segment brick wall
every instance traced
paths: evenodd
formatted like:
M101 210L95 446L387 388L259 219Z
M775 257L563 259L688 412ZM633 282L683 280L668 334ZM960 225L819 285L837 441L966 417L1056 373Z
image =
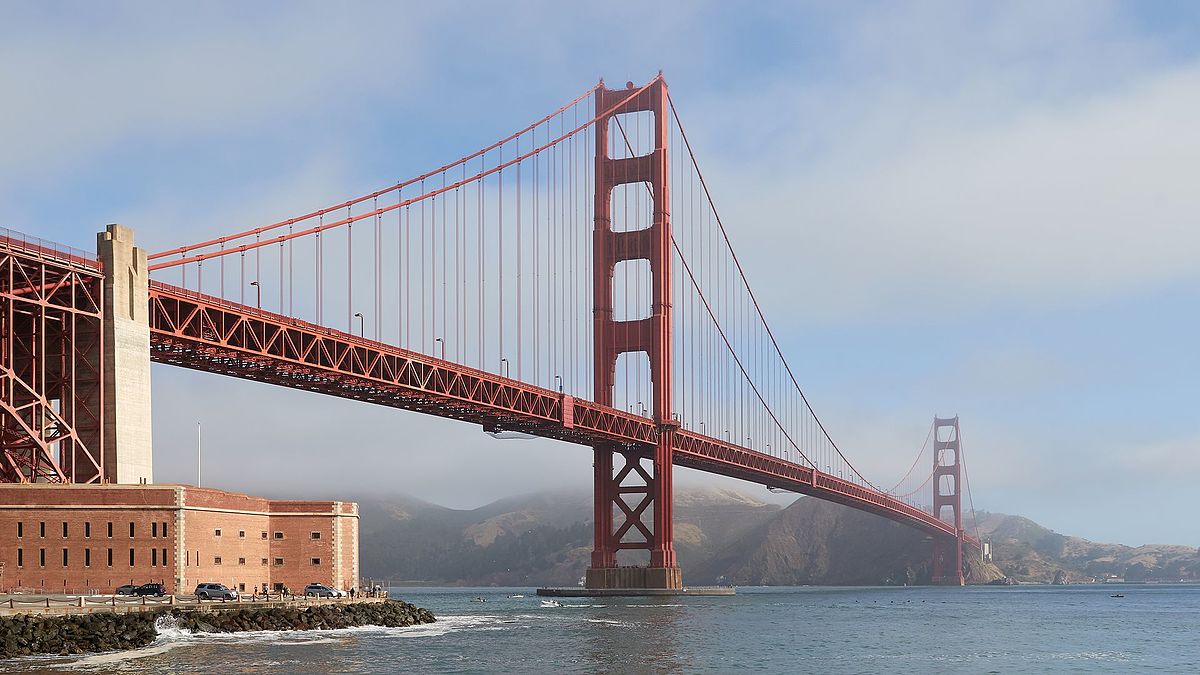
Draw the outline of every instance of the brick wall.
M310 582L349 587L357 584L357 504L345 502L273 501L225 491L177 486L104 486L0 485L0 591L54 592L59 593L108 592L125 583L163 582L170 592L190 593L198 582L219 582L240 590L251 591L265 583L276 589L281 583L298 592Z

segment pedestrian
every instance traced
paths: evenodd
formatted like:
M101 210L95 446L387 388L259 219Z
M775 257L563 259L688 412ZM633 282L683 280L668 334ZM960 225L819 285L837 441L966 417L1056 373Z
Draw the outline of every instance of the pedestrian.
M353 600L355 597L356 592L356 588L352 587L349 592L350 598Z

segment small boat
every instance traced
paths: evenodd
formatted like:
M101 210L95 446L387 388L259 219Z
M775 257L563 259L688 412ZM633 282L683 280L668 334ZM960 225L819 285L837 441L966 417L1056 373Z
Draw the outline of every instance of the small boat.
M481 597L477 597L472 599L472 602L479 602L481 603L486 602L486 599Z
M507 597L512 598L523 598L526 597L522 594L514 594Z
M541 607L546 608L562 607L561 602L552 599L550 600L541 600Z
M1110 597L1115 598L1122 598L1126 597L1122 594L1117 593L1119 594L1114 594L1110 595Z

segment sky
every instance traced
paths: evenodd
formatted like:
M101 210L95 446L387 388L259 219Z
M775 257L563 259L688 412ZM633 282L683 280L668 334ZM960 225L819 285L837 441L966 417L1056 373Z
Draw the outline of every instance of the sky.
M1103 541L1200 545L1200 394L1200 264L1200 4L1067 2L563 3L3 3L0 16L0 226L88 250L106 222L126 223L151 252L279 219L367 192L462 156L542 116L598 80L643 82L663 70L740 258L793 367L830 432L864 474L885 483L907 470L935 414L961 416L972 501L977 508L1024 515L1057 531ZM587 450L548 441L496 441L470 425L158 365L153 367L155 480L194 483L197 422L204 427L204 484L280 495L350 497L401 493L464 509L517 493L589 486L591 457ZM676 469L678 483L727 486L776 501L762 487Z

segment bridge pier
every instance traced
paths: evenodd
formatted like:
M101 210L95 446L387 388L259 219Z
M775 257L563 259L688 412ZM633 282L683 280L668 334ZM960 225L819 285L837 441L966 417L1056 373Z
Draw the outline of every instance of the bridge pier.
M153 483L152 458L150 379L150 337L148 299L149 274L146 251L134 246L134 230L121 225L111 224L97 236L98 256L105 272L102 286L103 308L103 409L104 469L105 481L126 484Z

